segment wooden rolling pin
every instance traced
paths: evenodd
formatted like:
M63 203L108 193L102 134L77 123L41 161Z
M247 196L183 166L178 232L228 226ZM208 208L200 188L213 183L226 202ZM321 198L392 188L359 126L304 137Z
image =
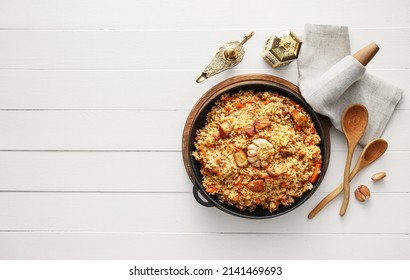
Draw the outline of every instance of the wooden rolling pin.
M373 42L368 45L364 47L358 51L354 54L352 56L356 59L364 66L366 66L376 54L378 52L379 48L379 46L375 43Z

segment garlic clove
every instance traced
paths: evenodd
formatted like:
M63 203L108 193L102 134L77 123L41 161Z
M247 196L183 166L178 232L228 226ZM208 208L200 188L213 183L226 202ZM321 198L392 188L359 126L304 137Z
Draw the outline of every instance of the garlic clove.
M261 141L260 140L262 139L258 138L260 139L256 139L251 142L258 147L261 145Z
M266 139L260 138L259 141L261 145L266 146L271 144L266 140Z
M248 150L253 150L257 151L258 149L258 148L255 144L251 144L248 146Z
M383 178L387 176L388 175L384 172L379 172L375 174L370 178L374 181L379 181L383 179Z
M366 200L366 197L361 193L360 192L360 191L356 189L354 193L357 200L362 201L362 202Z
M371 194L370 191L367 186L363 185L360 185L355 191L354 193L357 200L362 201L362 202L365 201L370 198Z
M256 156L252 156L254 157L248 157L248 161L252 164L253 164L259 160Z

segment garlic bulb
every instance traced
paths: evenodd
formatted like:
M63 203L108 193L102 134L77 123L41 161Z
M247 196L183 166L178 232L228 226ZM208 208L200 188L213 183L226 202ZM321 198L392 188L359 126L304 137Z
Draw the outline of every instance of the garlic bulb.
M257 167L266 167L269 163L269 161L273 153L273 146L270 142L263 138L260 138L253 140L251 144L248 146L247 157L248 155L248 160L252 166Z

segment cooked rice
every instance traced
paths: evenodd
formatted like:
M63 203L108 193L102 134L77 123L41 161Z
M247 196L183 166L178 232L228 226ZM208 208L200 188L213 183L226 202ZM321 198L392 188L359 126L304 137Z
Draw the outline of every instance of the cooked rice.
M195 142L196 151L192 154L201 164L201 172L203 176L203 185L207 193L217 196L222 203L235 206L241 210L254 211L258 205L272 212L278 209L279 205L289 206L293 203L295 198L300 197L307 191L311 189L320 172L321 166L321 152L319 146L321 140L310 117L300 105L286 97L269 92L255 92L251 90L231 94L225 94L217 101L208 114L205 126L197 131ZM256 139L266 139L270 144L263 156L261 151L256 157L246 155L246 161L241 164L235 160L236 153L252 154L247 148ZM248 161L258 159L266 167L256 167ZM228 127L228 136L221 130L221 124ZM264 127L257 126L260 120L264 120L268 125ZM246 132L247 128L254 128L254 135L250 132ZM301 121L297 118L302 117Z

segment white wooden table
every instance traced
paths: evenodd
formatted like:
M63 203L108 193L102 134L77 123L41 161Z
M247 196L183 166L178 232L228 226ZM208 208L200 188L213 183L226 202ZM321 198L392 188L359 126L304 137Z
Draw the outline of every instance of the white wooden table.
M219 0L197 1L75 0L0 0L0 259L410 259L410 124L410 2L406 0L290 1L223 1ZM234 75L248 73L267 73L286 78L297 85L296 63L274 70L262 60L261 54L265 39L272 33L290 28L302 35L304 23L349 25L353 52L373 40L382 48L368 67L370 72L403 88L405 92L383 136L389 143L389 150L379 161L365 170L352 181L352 188L360 184L367 184L372 190L372 199L362 204L352 198L346 217L339 217L340 198L331 204L313 220L307 220L307 213L330 191L341 182L347 148L343 135L335 130L331 132L332 150L329 170L320 188L311 199L291 213L270 220L249 220L230 216L215 208L206 208L199 205L192 196L192 185L184 169L181 152L182 128L191 107L205 91L218 82ZM256 33L246 45L246 56L238 67L199 84L195 80L222 42L239 39L250 30ZM389 177L378 183L372 183L369 176L378 171L386 171Z

